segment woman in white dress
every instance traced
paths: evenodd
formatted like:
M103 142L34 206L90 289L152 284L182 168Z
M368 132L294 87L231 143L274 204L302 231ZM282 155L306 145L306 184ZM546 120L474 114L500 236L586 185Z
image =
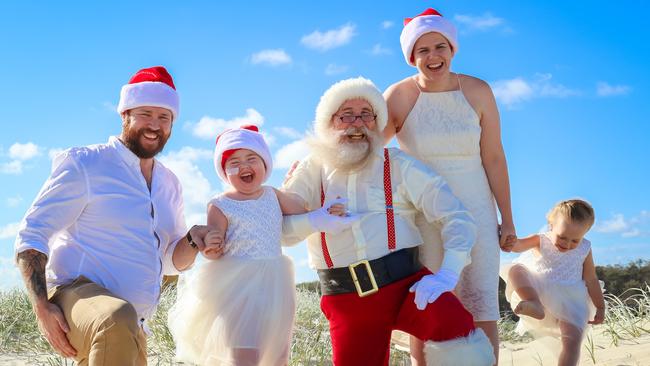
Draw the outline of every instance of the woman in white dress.
M508 252L517 239L511 211L509 180L505 156L501 142L499 115L493 94L488 84L477 78L450 72L451 61L458 48L455 27L435 10L428 9L423 13L406 21L400 39L403 52L408 64L417 68L418 73L389 86L384 95L388 103L389 119L384 134L386 143L396 135L401 149L424 162L446 179L455 194L472 213L478 225L478 239L471 252L471 262L463 271L456 292L463 304L473 315L476 326L483 329L493 344L495 355L498 359L498 332L496 322L499 318L498 293L499 247ZM439 269L443 255L440 229L421 218L417 221L425 243L421 248L421 261L434 272ZM423 366L422 342L411 337L410 346L413 364ZM495 201L501 215L501 226L497 219Z

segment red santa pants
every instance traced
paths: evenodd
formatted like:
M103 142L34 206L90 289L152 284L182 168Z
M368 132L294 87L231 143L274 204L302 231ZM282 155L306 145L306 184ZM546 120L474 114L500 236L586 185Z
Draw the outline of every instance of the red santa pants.
M411 334L422 340L442 341L466 336L475 329L472 316L452 293L448 292L442 294L435 302L430 304L423 310L418 310L414 302L414 293L409 292L410 286L423 276L432 273L425 268L410 276L381 288L377 293L364 297L359 297L357 293L351 293L321 296L321 309L329 322L333 353L333 364L339 366L380 365L388 365L391 333L395 329Z

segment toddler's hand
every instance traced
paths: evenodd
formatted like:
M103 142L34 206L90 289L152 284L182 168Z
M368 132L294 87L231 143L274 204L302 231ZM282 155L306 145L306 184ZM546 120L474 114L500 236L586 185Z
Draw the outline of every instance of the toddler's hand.
M605 314L605 309L603 308L598 308L596 311L596 313L593 320L588 322L589 324L598 325L596 324L601 324L604 322Z
M224 253L224 235L222 231L216 230L212 230L207 233L204 239L205 244L205 248L201 253L208 259L212 259L212 260L220 258Z

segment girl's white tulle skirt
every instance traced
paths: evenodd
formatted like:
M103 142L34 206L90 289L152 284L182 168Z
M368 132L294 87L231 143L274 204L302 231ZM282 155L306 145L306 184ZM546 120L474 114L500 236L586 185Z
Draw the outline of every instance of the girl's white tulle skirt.
M260 365L286 365L289 356L291 335L295 310L295 293L293 263L286 255L274 258L264 259L244 259L228 257L202 263L188 273L180 276L176 304L169 310L168 323L176 345L176 355L178 360L203 365L236 365L238 360L232 356L239 354L255 355Z
M516 329L519 334L529 333L535 337L550 336L559 338L561 335L559 325L560 321L568 323L580 330L580 334L583 335L590 319L595 315L595 308L591 301L584 281L576 282L569 284L546 281L543 277L527 268L532 285L537 292L545 311L545 318L540 320L527 316L521 316ZM505 295L513 311L521 300L508 280L508 272L516 263L501 266L500 274L506 283Z

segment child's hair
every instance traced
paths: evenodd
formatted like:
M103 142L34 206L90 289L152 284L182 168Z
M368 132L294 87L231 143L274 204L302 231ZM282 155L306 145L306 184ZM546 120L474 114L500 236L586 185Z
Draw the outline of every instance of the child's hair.
M582 223L587 224L589 228L592 226L595 220L595 214L593 208L587 201L579 199L572 199L568 200L564 200L557 203L548 213L546 217L549 224L551 224L559 215L572 223Z

